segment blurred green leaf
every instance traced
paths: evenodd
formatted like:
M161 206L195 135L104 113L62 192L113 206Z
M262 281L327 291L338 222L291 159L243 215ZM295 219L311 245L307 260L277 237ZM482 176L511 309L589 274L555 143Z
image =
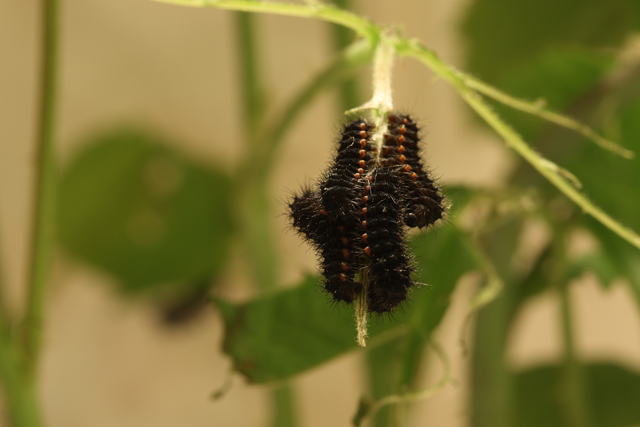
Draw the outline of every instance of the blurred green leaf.
M353 307L333 306L321 291L318 278L310 277L296 288L262 297L244 304L236 305L223 301L216 301L225 321L225 335L224 350L233 358L235 368L253 382L261 383L283 379L303 372L346 352L357 348ZM475 260L470 253L463 234L454 227L446 227L426 236L420 236L413 240L412 247L420 266L418 281L429 284L413 291L408 304L397 311L388 319L383 316L373 318L370 327L370 344L375 345L377 339L388 333L388 339L395 334L403 334L411 327L425 341L440 321L449 304L449 298L460 276L476 266Z
M420 288L426 288L429 292L420 297L415 291L407 310L410 314L410 325L425 343L429 339L431 331L439 324L450 303L450 297L460 277L468 271L478 268L480 264L475 254L475 250L469 241L469 237L454 226L450 225L429 233L418 235L411 242L410 247L418 264L417 281L427 285Z
M500 215L499 212L477 237L487 259L505 285L496 298L477 312L475 323L471 379L473 388L470 404L472 426L477 427L511 427L514 417L513 398L513 385L505 357L510 328L510 317L517 306L522 289L518 286L519 272L512 260L518 249L524 221L522 212L514 211Z
M608 153L604 153L591 146L585 146L577 153L571 157L569 167L583 183L591 199L614 217L637 232L640 231L640 168L640 157L630 160L622 159ZM627 278L640 301L640 250L617 236L591 218L586 217L582 220L598 238L602 244L600 252L606 258L606 262L618 270L618 274ZM640 154L640 99L626 107L612 119L620 132L622 145Z
M529 62L530 58L534 57L551 46L563 47L570 46L580 46L598 48L619 46L630 32L640 27L640 3L636 0L542 0L531 2L504 0L476 0L468 10L463 23L463 31L467 38L469 55L468 68L484 80L495 84L501 81L503 76L511 74L514 68Z
M59 216L59 232L62 243L66 250L76 257L116 275L120 279L123 290L134 293L151 289L168 282L188 282L200 287L203 280L216 275L223 268L227 255L232 228L229 204L231 193L231 180L222 172L196 164L170 149L158 137L136 130L124 129L98 136L75 158L62 177Z
M600 52L577 47L553 47L528 56L526 62L518 65L514 65L512 70L501 78L498 84L501 90L520 98L533 101L538 100L554 111L567 112L577 100L596 85L610 69L613 62L611 57ZM496 104L496 109L526 140L533 141L541 130L548 127L549 123L539 118L501 104ZM584 138L583 144L593 144Z
M588 384L587 394L589 399L586 405L591 414L591 418L595 427L626 427L640 424L640 374L620 366L607 363L599 363L583 366ZM515 375L517 406L517 425L521 427L562 427L566 425L563 413L562 376L562 368L558 366L540 366Z
M600 282L605 288L609 288L614 280L620 275L620 271L611 261L608 255L601 249L585 255L568 263L566 277L565 281L567 282L580 277L585 271L593 272L598 278Z
M636 230L640 230L640 197L637 197L640 189L640 159L637 155L633 160L623 159L610 153L606 153L590 145L584 145L580 151L573 156L567 166L582 182L586 191L593 200L616 218ZM620 144L640 155L640 99L628 106L616 116L612 117L613 124L620 130Z
M215 301L224 318L225 330L224 350L233 358L235 369L245 375L252 382L262 383L286 378L309 369L345 352L356 348L355 333L355 322L352 309L333 306L321 292L318 277L308 277L301 285L293 289L272 294L237 306L221 300ZM387 323L376 328L375 336L396 325Z

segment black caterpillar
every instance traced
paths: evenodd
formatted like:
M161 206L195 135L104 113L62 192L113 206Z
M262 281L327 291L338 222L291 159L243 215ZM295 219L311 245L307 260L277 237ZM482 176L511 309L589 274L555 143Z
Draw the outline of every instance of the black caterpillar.
M411 276L414 270L412 258L406 247L405 227L428 227L444 216L446 209L444 197L423 166L419 151L418 128L408 116L389 114L388 119L388 131L384 136L384 143L379 152L371 143L371 133L375 126L363 120L356 120L345 127L340 140L336 157L317 190L306 188L289 203L289 215L295 229L314 247L320 259L320 268L325 279L324 288L335 300L350 303L356 299L364 286L356 280L357 273L365 271L368 282L367 305L370 312L382 313L389 312L405 300L410 288L416 285Z

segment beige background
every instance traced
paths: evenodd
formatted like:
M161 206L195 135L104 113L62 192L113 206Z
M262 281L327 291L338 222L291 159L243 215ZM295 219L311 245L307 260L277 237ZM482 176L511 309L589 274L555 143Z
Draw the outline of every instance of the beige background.
M173 330L160 327L155 312L143 303L124 302L111 292L110 278L58 255L49 294L40 393L45 417L50 427L205 426L266 426L268 411L265 387L249 387L236 375L233 388L222 401L212 402L208 396L223 383L230 361L220 353L221 327L215 312L207 312L198 322ZM61 162L65 165L85 134L119 123L143 123L179 140L189 154L215 164L232 165L241 153L242 126L237 99L238 78L231 14L225 11L183 8L140 0L62 0L57 140ZM0 249L8 298L16 315L23 301L32 195L37 69L38 0L0 0ZM427 133L427 157L443 182L497 187L508 168L510 155L495 136L478 129L453 91L413 61L397 62L394 84L396 105L420 118ZM272 110L276 109L331 57L326 24L309 20L268 16L260 17L260 43ZM640 322L629 292L619 284L605 294L589 276L575 292L579 348L588 359L607 357L640 368ZM347 426L363 388L358 354L347 355L308 373L295 380L304 427ZM397 1L360 1L358 10L377 22L402 24L405 35L419 37L451 63L461 67L463 48L456 27L466 0ZM283 200L290 191L325 168L335 130L334 95L325 95L306 112L288 139L279 167L271 189L274 200ZM472 275L459 286L454 303L437 334L453 360L455 383L428 401L416 406L411 426L465 426L466 363L457 342L467 302L477 287ZM549 293L529 302L518 322L509 355L512 364L522 367L555 357L559 350L557 305ZM303 272L314 268L313 255L287 227L280 204L272 226L278 232L282 283L295 283ZM237 263L227 273L226 288L230 297L246 298L247 281ZM435 363L424 375L424 385L436 381L441 371Z

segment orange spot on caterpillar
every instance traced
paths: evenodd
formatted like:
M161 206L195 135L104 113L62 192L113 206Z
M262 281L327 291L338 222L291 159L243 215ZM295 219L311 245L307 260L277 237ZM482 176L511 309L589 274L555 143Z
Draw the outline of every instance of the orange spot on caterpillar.
M367 134L365 131L361 131L360 134L361 138L364 138L362 139L366 138Z
M360 124L360 129L362 130L366 130L366 125L364 122Z
M364 250L365 253L370 257L371 257L371 251L370 247L367 246Z
M403 155L400 155L398 159L400 163L404 163L406 159L407 158Z
M362 238L366 244L367 242L368 244L368 237L367 233L363 233L365 234L362 234Z
M357 172L360 174L364 173L364 169L360 168L359 168Z
M344 259L349 260L350 256L350 253L348 249L343 249L343 255Z
M344 282L348 281L347 280L347 276L343 273L341 273L340 276L340 280Z
M399 144L403 144L405 140L405 138L402 134L398 139Z
M344 246L347 246L349 243L349 239L345 237L342 237L341 240Z
M348 264L346 262L342 262L341 265L344 272L345 270L345 272L349 270Z
M360 168L364 168L366 164L367 163L363 160L360 160L359 163Z
M402 146L398 147L398 150L397 150L399 154L403 154L403 153L405 150L404 146Z
M366 230L366 226L367 222L366 221L362 221L362 226L364 230Z
M368 196L364 196L363 200L366 205L368 201Z
M403 169L405 172L409 172L411 171L411 167L409 165L405 165Z
M417 179L417 175L414 171L414 173L412 173L410 177L412 180L416 180Z
M401 135L403 135L406 131L406 129L403 123L402 127L401 125L398 130Z
M329 216L329 212L323 209L320 212L321 214L325 216Z
M367 144L367 140L365 139L361 139L360 142L360 146L361 148L365 148Z
M366 151L364 150L360 150L359 155L361 160L362 159L366 156Z
M367 208L362 208L362 213L365 218L367 213Z
M353 176L357 179L360 179L361 176L360 173L357 173Z

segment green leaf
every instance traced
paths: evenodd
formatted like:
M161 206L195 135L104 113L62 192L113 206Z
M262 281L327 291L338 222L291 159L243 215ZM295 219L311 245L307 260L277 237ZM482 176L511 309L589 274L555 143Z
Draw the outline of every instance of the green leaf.
M589 271L595 273L601 283L605 288L609 288L613 282L619 275L620 271L611 261L608 255L600 249L587 254L569 262L567 268L567 272L565 280L567 282L579 277L585 272Z
M640 181L640 157L630 160L622 159L608 153L604 153L591 146L584 146L581 151L572 156L568 166L582 182L590 198L614 217L637 232L640 231L640 201L638 185ZM627 243L591 218L584 217L584 223L602 243L601 254L607 258L605 262L617 268L618 274L627 277L640 302L640 250ZM640 99L626 106L619 114L611 118L612 122L620 131L622 145L640 154Z
M600 363L583 366L588 386L587 393L588 401L586 406L590 412L593 426L598 427L626 427L640 424L640 374L623 367L608 363ZM561 427L566 425L563 413L562 376L562 368L558 366L540 366L515 375L517 407L517 425L521 427Z
M463 23L463 30L468 40L469 68L483 79L492 83L498 83L503 77L512 73L514 68L527 62L541 52L552 46L562 47L581 46L598 48L619 46L632 30L639 28L640 16L640 6L636 0L541 0L533 2L505 0L476 0L468 10Z
M640 178L640 156L631 160L623 159L609 153L605 153L590 145L586 145L574 156L568 166L582 182L590 197L608 212L625 224L640 231L640 196L638 198ZM616 126L620 131L620 144L640 155L640 99L639 99L611 119L610 126Z
M252 382L262 383L284 379L303 372L342 354L357 348L353 307L337 306L331 304L321 290L318 278L309 277L299 286L293 289L265 296L244 304L236 305L223 301L216 302L224 318L225 328L224 350L233 358L235 369L242 373ZM459 277L465 272L475 267L475 260L468 252L464 235L454 227L446 227L431 235L414 239L412 245L421 270L417 278L420 282L429 284L412 291L409 304L397 311L388 319L383 316L373 319L370 326L370 346L407 332L410 327L425 341L439 323L449 304L449 298Z
M154 289L165 282L188 282L201 287L202 280L217 275L224 265L228 251L232 227L229 205L231 194L231 181L224 173L192 162L165 146L159 138L136 130L124 129L102 135L94 139L73 161L62 177L59 216L60 241L69 253L118 277L124 290L133 293Z
M552 47L528 56L526 62L513 66L512 70L501 78L498 84L501 90L523 99L532 100L540 100L545 105L555 111L565 112L578 99L596 85L611 68L612 60L609 56L598 51L575 47ZM541 130L548 127L549 123L539 118L497 103L496 108L500 114L510 124L527 140L531 141L535 139ZM592 142L582 141L584 145Z
M353 311L349 308L333 306L321 292L318 277L309 277L299 286L293 289L266 296L237 306L221 300L215 302L222 312L225 325L224 349L233 359L235 369L245 375L252 382L262 383L283 379L307 370L356 347ZM372 336L376 336L395 326L389 322L378 326Z
M431 332L440 322L449 305L450 297L460 277L467 272L479 267L479 263L475 254L475 250L471 245L466 234L460 231L453 226L448 226L441 229L437 229L430 233L416 236L411 242L410 246L418 264L417 281L427 285L422 287L429 291L424 297L414 296L412 300L415 305L408 308L411 312L410 324L416 333L420 335L425 343L428 340Z

